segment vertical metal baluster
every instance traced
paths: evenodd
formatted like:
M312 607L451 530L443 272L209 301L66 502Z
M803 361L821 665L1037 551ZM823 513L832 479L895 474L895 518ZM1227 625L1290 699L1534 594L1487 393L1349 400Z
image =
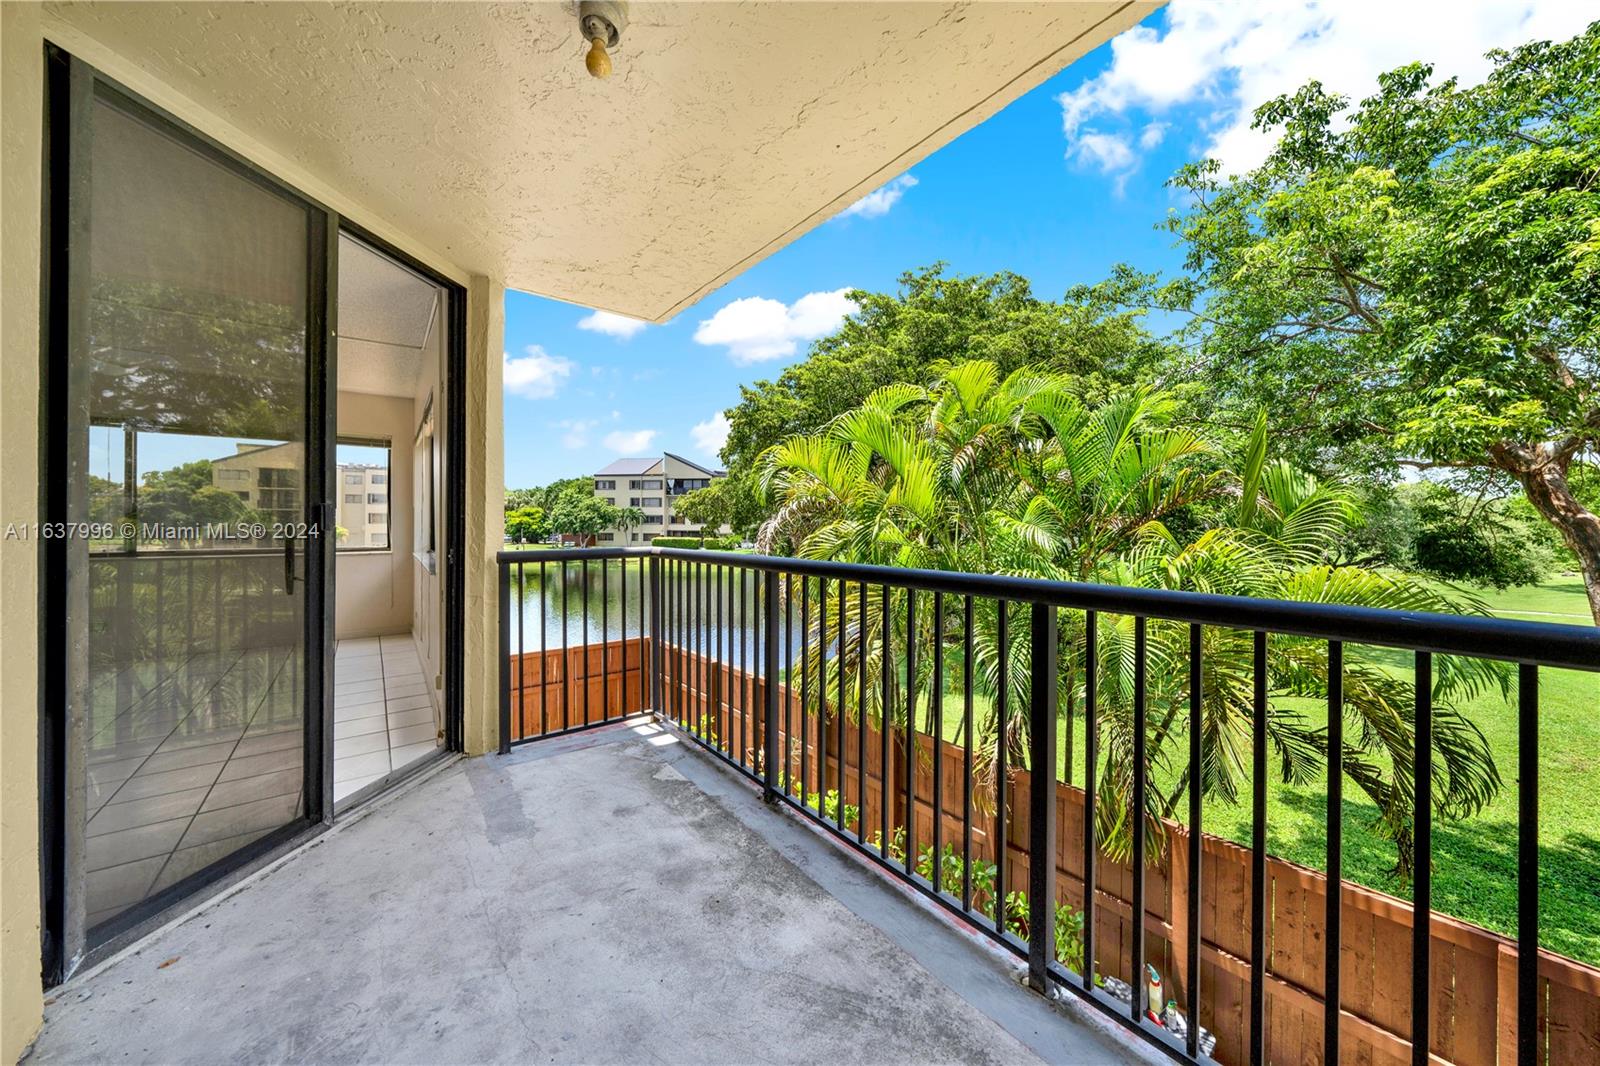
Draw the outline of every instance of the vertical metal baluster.
M669 627L671 631L671 651L669 657L671 680L671 704L673 708L673 717L683 729L689 728L682 683L682 623L683 601L681 582L683 564L678 560L674 559L669 561L666 585L666 595L669 601L667 614Z
M863 581L858 583L857 659L858 687L857 750L858 763L857 786L858 799L857 844L864 844L868 789L866 775L867 743L866 739L867 721L867 672L866 668L867 650L867 584Z
M1188 939L1186 957L1188 979L1186 988L1187 1022L1186 1051L1193 1058L1199 1057L1201 967L1202 835L1202 808L1203 790L1202 769L1203 747L1203 631L1199 623L1190 627L1189 821L1188 888L1187 911Z
M526 668L524 632L525 628L525 561L519 558L517 562L516 628L517 632L517 661L516 678L517 700L517 738L521 739L529 736L526 721L526 685L525 678Z
M880 625L880 775L880 833L879 844L880 858L887 862L890 858L891 830L891 802L889 749L891 738L889 713L892 699L892 684L891 593L888 584L881 586Z
M784 791L786 795L793 795L793 758L791 754L794 738L793 704L794 678L793 585L793 575L785 573L783 577L783 622L785 634L784 656L785 674L782 698L783 736Z
M916 640L915 608L916 590L908 587L906 591L906 711L905 746L906 754L904 778L906 801L906 837L904 862L906 874L910 876L914 871L917 853L915 827L916 808L915 775L917 760L916 727Z
M1132 850L1131 861L1132 887L1130 943L1132 995L1129 1014L1137 1027L1143 1014L1141 1004L1147 985L1145 978L1145 937L1146 905L1145 876L1147 764L1147 645L1146 618L1136 615L1134 623L1133 790L1131 809ZM1150 1004L1148 1009L1159 1012L1161 1004Z
M621 666L621 684L619 709L621 717L626 717L628 713L627 658L628 635L627 630L627 557L623 556L620 561L619 621Z
M776 571L767 571L763 576L763 640L761 644L764 680L763 696L762 763L763 767L764 799L769 804L777 802L775 786L779 774L778 765L780 743L778 717L778 643L777 639L778 617L778 577Z
M1031 610L1029 737L1030 772L1029 871L1028 882L1029 984L1036 992L1048 992L1048 966L1054 958L1054 921L1056 890L1056 782L1055 778L1056 726L1059 704L1058 679L1058 622L1055 607L1035 603Z
M1327 773L1325 938L1324 982L1324 1062L1339 1063L1340 993L1342 937L1342 858L1343 644L1339 641L1328 641L1328 688L1327 699L1329 764Z
M835 750L838 764L837 785L839 799L836 809L837 828L843 833L845 826L845 811L847 795L847 763L845 751L845 724L847 713L846 629L847 617L846 583L842 578L838 583L837 643L836 666L838 677L838 707L836 713L836 725L837 729Z
M590 705L590 642L589 607L590 591L588 557L581 559L580 578L582 586L581 615L582 634L581 649L583 664L583 706L584 726L588 726L591 720Z
M741 727L751 703L747 697L746 676L749 672L746 651L746 628L749 624L749 614L744 608L744 571L739 571L739 578L728 578L728 587L734 612L734 623L729 636L738 639L738 654L739 662L738 681L739 711L728 719L728 734ZM733 747L733 740L724 738L722 746Z
M703 740L709 736L706 703L702 689L700 651L702 626L707 589L700 561L693 561L688 564L686 656L686 687L693 719L698 723L700 734Z
M602 723L609 720L609 559L600 559L602 579L601 600L602 699Z
M944 630L944 604L942 592L935 592L933 601L932 672L929 699L933 760L932 800L933 816L931 836L932 858L930 872L933 890L936 895L943 892L942 855L943 782L942 778L943 762L942 707L944 683L943 660Z
M1266 892L1266 808L1268 681L1267 674L1268 634L1257 630L1254 634L1254 697L1253 720L1251 897L1251 947L1249 1003L1250 1025L1248 1060L1254 1062L1265 1062L1265 1054Z
M1004 600L998 600L997 605L998 656L998 686L995 702L999 730L996 755L997 768L996 779L995 841L996 863L994 913L995 928L1004 936L1006 928L1006 878L1007 838L1006 807L1009 779L1007 764L1007 723L1009 676L1009 604Z
M650 657L649 700L653 711L659 715L667 714L662 694L663 659L661 652L662 634L661 571L659 558L653 555L648 560L649 581L649 617ZM644 567L641 565L640 586L640 597L641 633L643 632L645 604ZM643 704L645 688L643 645L641 643L641 701Z
M819 622L818 629L818 699L817 728L818 818L826 822L825 800L828 789L827 780L828 731L827 726L827 658L828 640L826 631L827 623L827 603L828 587L826 578L818 578L818 589Z
M564 558L559 564L562 599L562 684L561 688L562 704L562 727L564 731L570 728L570 688L571 678L568 627L569 612L567 575L568 571L568 562Z
M1539 742L1539 673L1537 665L1519 664L1518 693L1518 900L1516 990L1517 1004L1517 1066L1538 1066L1540 1059L1538 1016L1539 874L1538 834Z
M550 665L548 655L548 625L547 621L548 593L546 568L548 563L541 558L539 565L540 627L540 716L538 731L542 736L548 730L547 690L549 681Z
M1413 774L1414 792L1414 834L1412 1018L1412 1061L1420 1066L1428 1066L1431 1035L1430 1014L1431 910L1431 849L1432 811L1431 807L1432 747L1431 696L1433 668L1431 652L1417 651L1415 659L1415 736Z
M755 662L757 658L758 630L750 621L755 609L755 570L740 570L739 575L739 605L744 623L739 628L739 655L745 656L746 666L739 681L739 690L744 701L744 711L739 712L739 765L744 765L744 757L750 745L749 724L755 720Z
M497 563L499 590L499 637L498 641L500 657L499 669L500 683L499 706L499 729L500 733L498 751L502 755L510 752L510 662L509 605L510 601L509 584L509 566Z
M974 747L973 738L973 707L974 703L973 666L974 652L973 629L974 614L972 596L963 596L963 796L963 856L962 901L963 911L970 912L972 904L971 871L973 860L972 837L972 792Z
M682 603L680 610L682 622L682 630L679 641L681 680L685 704L686 720L698 728L703 743L703 723L694 699L693 668L693 632L694 612L696 605L695 563L686 559L682 565L683 586L680 592Z
M801 576L801 683L800 687L801 773L800 801L802 809L808 808L810 791L809 774L809 713L810 629L809 595L810 579Z
M731 611L726 611L722 594L724 583L724 567L714 565L714 586L707 589L713 606L706 665L709 671L710 687L708 696L712 701L719 736L727 746L735 747L731 694L727 693L722 683L722 671L725 664L729 669L729 681L732 682L731 655L724 654L724 644L731 646L727 633ZM727 587L730 595L733 589L732 575L728 574ZM728 710L724 711L724 696L730 696L726 700Z
M719 719L718 709L711 704L709 664L711 657L710 643L714 592L712 581L712 567L706 562L697 563L698 575L697 621L694 631L696 654L695 663L700 706L704 715L710 718L710 729L716 733L717 740L713 748L723 748L727 742L724 729Z
M1098 722L1097 707L1098 683L1097 612L1085 611L1085 752L1086 766L1084 812L1083 861L1083 985L1085 989L1093 989L1095 976L1095 914L1097 839L1095 803L1096 799L1098 759ZM1197 1026L1197 1019L1190 1024Z

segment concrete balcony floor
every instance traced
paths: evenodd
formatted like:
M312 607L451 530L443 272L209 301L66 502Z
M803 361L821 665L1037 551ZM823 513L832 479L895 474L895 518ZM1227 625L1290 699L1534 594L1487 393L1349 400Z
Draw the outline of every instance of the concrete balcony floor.
M1085 1063L1149 1061L1149 1053L1078 1008L1052 1004L1019 986L1016 964L786 811L767 808L749 784L655 725L625 724L444 767L359 811L313 843L52 995L30 1062L647 1062L832 1064L848 1062Z

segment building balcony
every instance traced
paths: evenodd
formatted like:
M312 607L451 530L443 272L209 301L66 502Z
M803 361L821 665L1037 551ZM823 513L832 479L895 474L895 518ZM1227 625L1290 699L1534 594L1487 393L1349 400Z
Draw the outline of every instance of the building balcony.
M1576 627L670 549L501 557L501 732L504 748L559 742L623 719L648 722L660 744L699 751L877 876L1013 957L1033 990L1115 1025L1147 1049L1193 1064L1410 1060L1414 1033L1427 1032L1430 1061L1466 1064L1592 1061L1600 1040L1600 969L1534 946L1540 941L1537 763L1540 670L1600 670L1600 631ZM1431 863L1420 862L1405 899L1336 877L1355 824L1343 805L1356 788L1325 753L1316 781L1328 816L1324 865L1312 869L1272 854L1266 793L1281 758L1270 736L1276 655L1325 664L1333 751L1359 727L1342 688L1371 649L1403 664L1419 724L1395 770L1438 781L1446 756L1433 738L1435 670L1458 670L1465 658L1511 663L1522 739L1506 775L1521 779L1518 909L1516 936L1503 936L1433 909ZM1219 741L1204 728L1206 680L1227 669L1242 673L1248 723L1241 752L1248 775L1230 840L1206 823L1197 790L1171 790L1171 780L1197 772ZM1433 855L1434 814L1410 810L1415 855ZM1130 819L1164 783L1174 800L1158 815Z
M1149 1055L1106 1026L1075 1017L1023 988L1015 961L976 933L954 929L914 895L880 877L785 809L763 805L758 792L665 725L638 720L496 756L453 762L376 801L323 836L100 968L55 990L29 1063L144 1060L154 1062L796 1062L1139 1062Z

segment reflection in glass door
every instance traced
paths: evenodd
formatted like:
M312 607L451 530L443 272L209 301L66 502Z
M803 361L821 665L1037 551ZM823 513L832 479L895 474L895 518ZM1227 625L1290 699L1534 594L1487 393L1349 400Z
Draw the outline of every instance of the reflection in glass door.
M320 708L322 554L316 517L323 514L320 336L325 216L73 65L69 218L75 238L67 271L66 516L88 532L65 546L66 733L64 777L66 940L93 945L235 858L321 813L314 783L320 721L308 728L307 707Z

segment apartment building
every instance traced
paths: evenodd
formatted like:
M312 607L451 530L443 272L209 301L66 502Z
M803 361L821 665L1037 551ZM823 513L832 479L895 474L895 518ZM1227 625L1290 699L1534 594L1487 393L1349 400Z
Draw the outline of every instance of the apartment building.
M643 514L642 524L635 529L618 528L602 532L597 537L598 543L607 545L648 544L656 536L700 536L702 527L675 514L672 507L676 499L694 490L707 487L715 480L726 477L726 471L708 469L669 452L657 458L623 458L594 474L595 495L605 501L620 508L635 508ZM706 534L725 535L732 531L725 525Z
M340 463L337 467L339 493L336 508L336 525L342 532L337 546L342 549L365 548L381 549L389 547L389 472L387 466L362 463Z
M304 463L304 447L299 441L273 445L236 441L234 454L211 460L211 479L214 487L232 492L270 521L290 523L301 521L304 512L300 471Z

